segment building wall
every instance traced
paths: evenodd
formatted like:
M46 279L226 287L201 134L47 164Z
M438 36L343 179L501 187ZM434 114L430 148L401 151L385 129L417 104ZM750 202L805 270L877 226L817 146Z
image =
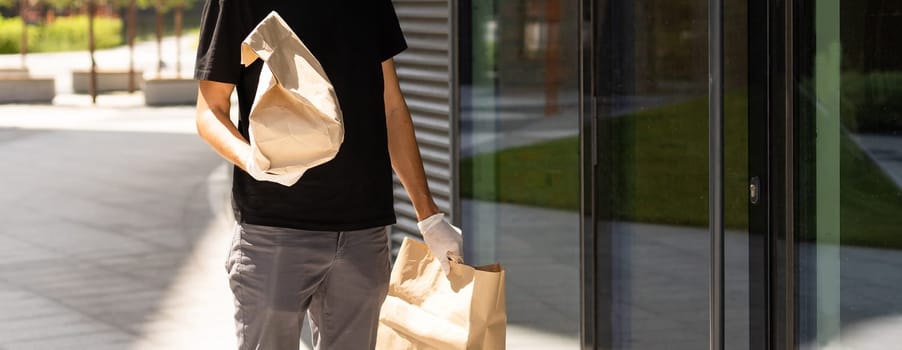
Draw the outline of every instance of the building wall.
M394 4L409 48L394 59L401 87L412 116L431 192L440 208L453 217L458 214L454 211L455 201L453 178L457 165L453 160L455 146L452 132L454 120L453 115L454 103L452 41L452 21L451 0L395 0ZM416 225L416 214L404 188L396 176L395 181L395 207L399 222L393 227L393 238L397 248L405 235L419 235Z

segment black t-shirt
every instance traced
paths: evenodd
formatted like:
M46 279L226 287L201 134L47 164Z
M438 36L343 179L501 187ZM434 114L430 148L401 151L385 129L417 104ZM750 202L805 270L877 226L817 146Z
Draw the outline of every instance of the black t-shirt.
M240 118L238 129L248 139L248 120L262 66L260 59L246 69L240 63L241 43L259 22L272 11L276 11L290 26L320 62L334 87L342 110L345 129L344 141L337 155L333 160L307 171L295 185L287 187L275 183L256 180L235 166L233 186L233 204L239 221L252 224L312 230L346 231L394 224L392 172L388 150L384 107L381 63L407 48L395 11L390 0L207 0L203 12L195 75L196 79L235 84L239 101Z

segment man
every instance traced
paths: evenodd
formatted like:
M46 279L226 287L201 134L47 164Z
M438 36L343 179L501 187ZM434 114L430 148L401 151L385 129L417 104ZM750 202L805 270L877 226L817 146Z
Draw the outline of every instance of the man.
M407 47L390 0L207 0L203 13L195 76L200 88L197 110L197 133L222 157L234 164L233 205L237 222L233 246L226 265L235 299L239 349L298 349L301 324L306 314L310 319L315 349L338 350L373 349L375 343L379 309L385 297L390 273L387 227L395 222L392 191L392 168L397 173L413 203L425 241L448 273L448 259L460 257L461 233L444 220L429 192L408 109L400 90L392 58ZM289 187L271 181L258 181L248 174L248 120L263 62L259 61L245 68L241 64L241 42L270 11L278 12L321 63L335 89L342 111L345 130L344 142L334 160L307 171L297 183ZM230 120L230 94L237 89L240 115L237 128Z

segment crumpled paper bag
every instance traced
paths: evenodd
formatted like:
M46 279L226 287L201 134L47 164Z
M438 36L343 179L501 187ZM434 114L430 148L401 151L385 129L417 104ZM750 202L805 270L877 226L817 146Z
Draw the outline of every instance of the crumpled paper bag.
M392 270L388 294L381 308L376 349L381 350L503 350L506 346L506 307L505 274L503 267L499 264L475 267L452 262L450 275L445 275L438 260L432 255L425 243L405 237Z
M273 178L265 175L277 175L283 180L278 182L288 186L293 185L309 169L327 162L335 157L345 136L340 106L334 89L320 63L281 17L273 11L249 34L242 44L241 60L243 65L248 66L258 59L265 61L249 119L249 140L254 163L250 168L251 175L259 180ZM264 176L257 176L256 171L265 172Z

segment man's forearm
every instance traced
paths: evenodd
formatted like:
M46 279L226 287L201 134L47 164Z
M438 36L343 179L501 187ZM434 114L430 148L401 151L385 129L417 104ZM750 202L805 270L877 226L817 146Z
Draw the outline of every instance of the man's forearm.
M389 150L393 169L400 179L410 198L415 209L419 221L440 212L430 193L421 157L415 137L413 125L408 111L403 108L397 108L386 117L388 130Z
M230 103L227 98L223 101L224 91L206 89L202 87L199 95L196 120L198 135L216 152L224 159L246 170L243 157L248 152L249 144L242 136L229 117L230 109Z

